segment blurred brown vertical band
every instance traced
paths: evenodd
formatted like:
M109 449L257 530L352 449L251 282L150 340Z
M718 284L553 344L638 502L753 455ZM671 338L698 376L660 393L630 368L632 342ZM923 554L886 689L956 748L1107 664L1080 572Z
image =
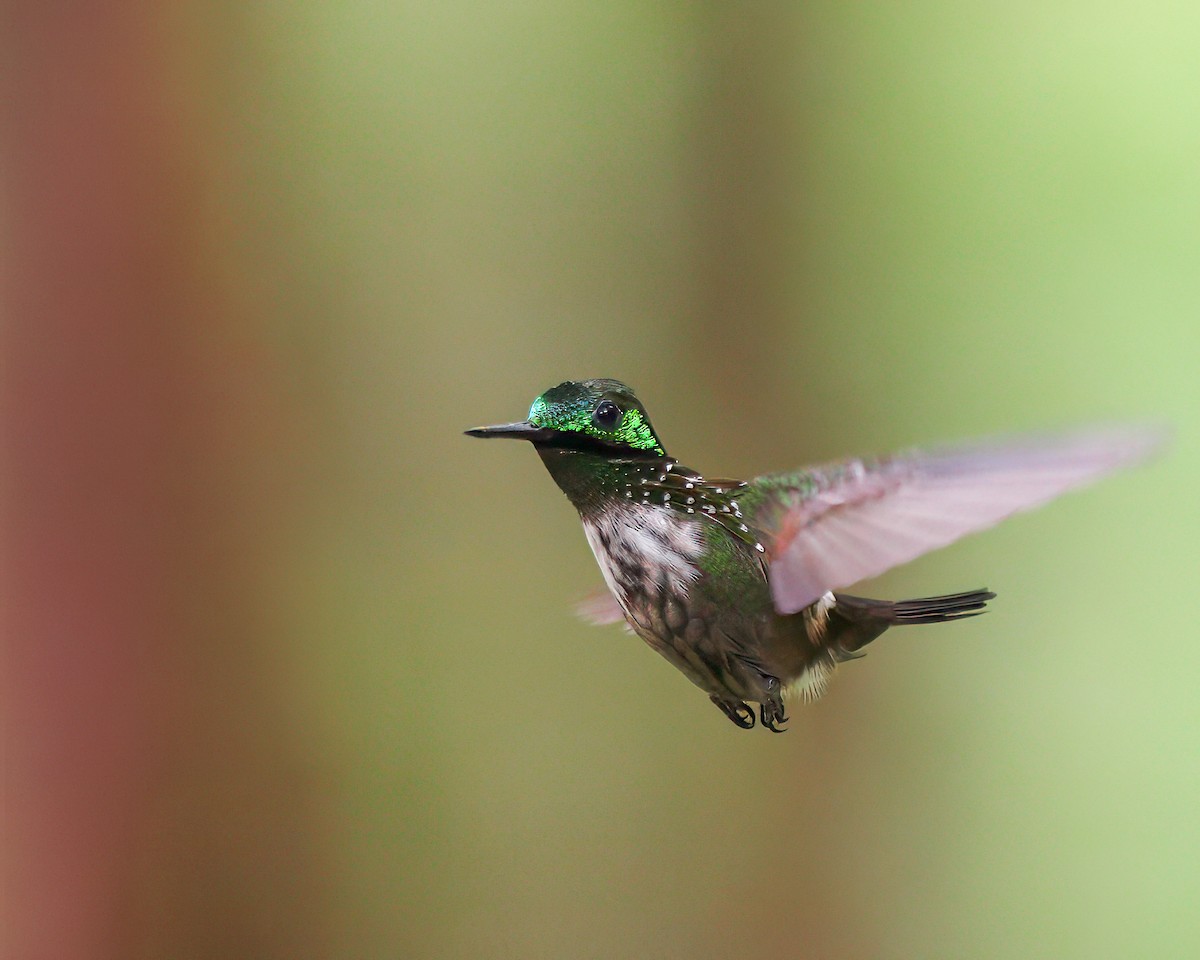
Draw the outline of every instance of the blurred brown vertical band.
M179 566L168 545L181 512L179 493L187 434L188 363L178 320L187 287L187 243L177 211L190 197L179 167L187 120L167 111L153 4L53 4L9 3L6 76L3 325L5 667L4 955L15 958L111 956L117 949L146 787L161 756L162 703L153 686L177 615L171 601Z
M264 581L280 566L277 534L291 476L288 411L267 322L243 310L256 272L233 258L236 175L229 160L228 42L235 49L237 21L222 8L188 4L54 5L10 4L1 60L5 92L2 319L4 655L0 704L4 722L2 956L11 958L202 956L306 957L322 955L322 864L312 862L315 789L306 774L304 747L286 721L271 657L286 641Z
M769 332L796 320L786 315L785 283L794 173L788 166L796 138L796 112L787 82L794 60L795 12L774 4L759 8L710 3L701 6L701 78L693 162L697 168L695 199L698 228L695 309L701 331L692 341L702 347L696 358L723 405L736 406L767 430L777 412L758 373L769 356Z

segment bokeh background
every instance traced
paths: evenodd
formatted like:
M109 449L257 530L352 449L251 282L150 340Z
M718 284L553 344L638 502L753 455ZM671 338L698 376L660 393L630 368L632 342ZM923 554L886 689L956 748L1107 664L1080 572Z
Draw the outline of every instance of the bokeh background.
M1182 957L1200 955L1200 659L1195 610L1200 471L1200 12L1183 3L467 4L320 2L47 4L10 0L0 32L3 87L4 637L3 955L14 958L401 957ZM1083 421L1150 417L1175 424L1175 448L1159 462L893 572L860 592L913 596L988 585L1000 595L985 619L887 637L778 737L740 731L635 638L574 620L570 604L601 582L574 515L528 448L465 440L462 428L518 418L547 385L584 376L617 376L638 388L674 455L709 473L748 475L842 454Z

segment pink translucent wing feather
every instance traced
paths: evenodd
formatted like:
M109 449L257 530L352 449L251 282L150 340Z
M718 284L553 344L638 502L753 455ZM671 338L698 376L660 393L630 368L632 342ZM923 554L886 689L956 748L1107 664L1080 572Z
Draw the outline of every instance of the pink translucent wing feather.
M777 536L772 546L770 581L775 605L781 613L795 613L828 592L874 576L974 532L988 528L1010 515L1036 507L1062 494L1148 457L1163 445L1167 431L1146 427L1109 427L1055 437L1011 440L899 457L873 466L840 470L835 482L780 512L765 504Z
M610 591L606 587L593 592L576 604L574 609L577 616L594 625L605 625L625 622L625 615L619 603Z

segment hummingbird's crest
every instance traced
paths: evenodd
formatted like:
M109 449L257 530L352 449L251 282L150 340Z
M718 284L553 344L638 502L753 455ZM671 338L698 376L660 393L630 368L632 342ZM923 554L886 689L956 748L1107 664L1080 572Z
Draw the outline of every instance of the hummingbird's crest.
M665 457L666 453L653 428L644 407L630 388L619 381L607 379L593 379L582 381L566 381L546 391L532 403L527 421L535 427L565 435L561 439L568 444L574 437L585 437L597 442L598 449L608 448L615 454L631 451Z

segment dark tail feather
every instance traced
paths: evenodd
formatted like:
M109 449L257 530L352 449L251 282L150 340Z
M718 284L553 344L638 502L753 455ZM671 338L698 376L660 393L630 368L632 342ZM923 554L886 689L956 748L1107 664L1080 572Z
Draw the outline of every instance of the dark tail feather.
M995 593L982 589L962 593L894 602L837 594L829 616L843 622L838 635L839 645L845 653L850 655L876 638L891 626L947 622L983 614L987 602L995 597Z
M900 601L890 605L895 623L935 623L983 614L987 602L996 597L993 592L982 589L974 591L931 598Z

